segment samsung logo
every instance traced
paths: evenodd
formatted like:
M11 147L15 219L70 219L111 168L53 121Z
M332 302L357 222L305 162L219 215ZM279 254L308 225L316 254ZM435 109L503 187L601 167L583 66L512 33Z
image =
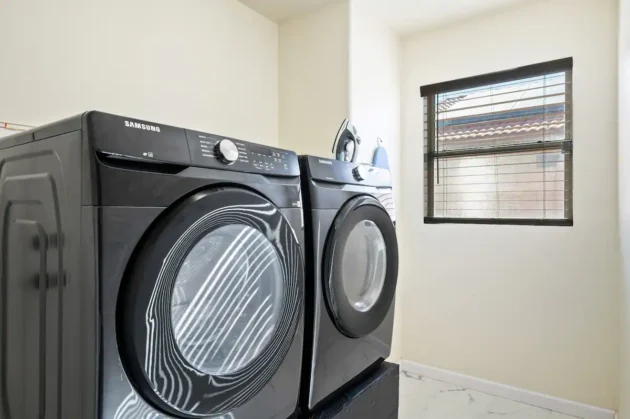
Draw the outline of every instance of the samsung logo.
M323 164L332 165L332 161L319 159L319 163Z
M136 122L129 121L125 121L125 126L131 128L139 129L149 131L157 132L161 132L160 127Z

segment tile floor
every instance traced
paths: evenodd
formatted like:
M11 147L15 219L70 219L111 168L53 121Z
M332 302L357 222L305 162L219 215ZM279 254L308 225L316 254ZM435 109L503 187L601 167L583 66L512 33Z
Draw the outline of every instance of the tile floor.
M399 419L577 419L570 416L525 404L456 386L448 383L438 381L416 375L405 371L401 371L400 378L400 398Z

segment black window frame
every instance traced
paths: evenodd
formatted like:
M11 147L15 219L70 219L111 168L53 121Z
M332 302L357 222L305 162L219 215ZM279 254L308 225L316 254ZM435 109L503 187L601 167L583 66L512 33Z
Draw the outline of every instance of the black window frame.
M565 58L462 79L427 85L420 87L420 95L427 100L426 123L427 129L423 139L425 147L424 158L425 169L424 178L426 191L424 224L485 224L508 225L559 226L574 226L573 203L573 91L572 87L573 77L573 57ZM556 219L532 218L474 218L434 217L433 212L435 198L434 189L434 175L435 161L440 158L480 155L491 156L503 153L511 153L532 150L546 151L555 149L565 152L565 183L564 192L565 200L571 204L564 208L565 217ZM468 89L556 73L566 72L566 102L565 107L566 119L565 126L567 135L564 140L551 142L500 146L484 149L434 152L435 139L435 102L437 95L454 91Z

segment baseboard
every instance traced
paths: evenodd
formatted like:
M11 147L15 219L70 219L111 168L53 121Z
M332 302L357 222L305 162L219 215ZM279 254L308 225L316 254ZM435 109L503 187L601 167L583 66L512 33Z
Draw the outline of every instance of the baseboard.
M473 390L501 397L515 401L550 410L583 419L615 419L614 411L555 397L482 379L405 360L400 360L400 366L401 370L436 380L449 383Z

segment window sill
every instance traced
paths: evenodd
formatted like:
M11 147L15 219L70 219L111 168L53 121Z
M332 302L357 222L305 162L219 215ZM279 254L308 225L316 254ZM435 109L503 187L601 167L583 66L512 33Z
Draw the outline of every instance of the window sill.
M573 219L494 219L472 218L455 218L433 217L424 217L424 224L473 224L496 225L510 225L533 226L552 226L569 227L573 226Z

